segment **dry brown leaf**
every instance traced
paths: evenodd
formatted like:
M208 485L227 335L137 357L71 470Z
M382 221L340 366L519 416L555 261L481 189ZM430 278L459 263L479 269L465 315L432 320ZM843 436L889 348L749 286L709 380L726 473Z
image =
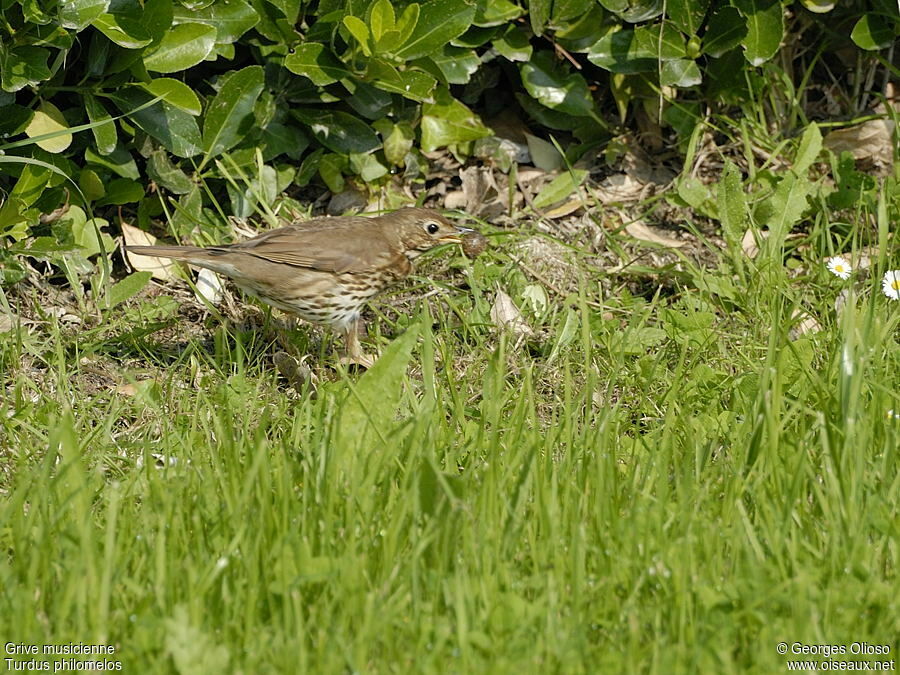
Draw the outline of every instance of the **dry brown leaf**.
M4 312L0 314L0 333L10 332L14 327L18 321L18 317L14 314L9 314Z
M459 171L459 175L462 182L462 190L466 197L466 211L470 214L476 216L480 214L489 201L494 201L499 192L490 167L471 166Z
M790 331L792 339L795 339L805 334L822 331L820 324L808 313L796 310L791 318L799 319L798 323Z
M761 241L767 239L769 235L768 231L761 230L756 233L750 228L748 228L742 238L741 247L744 254L750 259L754 259L758 254L760 249L757 240L757 235Z
M633 177L623 173L618 173L610 176L601 182L601 183L595 190L597 196L603 203L636 201L642 199L646 185Z
M135 396L138 392L138 387L136 383L128 383L117 386L115 389L116 393L126 396Z
M467 202L466 194L462 191L458 190L456 191L449 192L445 195L443 204L444 208L450 210L465 209Z
M137 271L150 271L153 278L163 281L169 281L177 279L176 269L176 263L168 259L151 256L147 256L126 252L126 256L130 265ZM126 245L156 245L156 238L152 235L123 221L121 227Z
M894 128L894 123L889 120L870 120L854 126L829 132L825 137L823 142L825 147L837 154L846 151L850 152L855 159L869 158L880 164L886 165L893 162L893 145L892 140Z
M524 337L531 334L532 330L523 317L521 313L508 294L499 289L496 294L494 303L491 309L490 316L495 325L500 329L508 330L516 338Z
M684 246L686 242L681 240L670 237L652 229L641 221L635 221L625 226L626 232L633 237L640 240L650 242L670 248L678 248Z
M576 198L567 201L556 207L543 212L543 216L553 219L560 218L571 214L584 206L584 199Z

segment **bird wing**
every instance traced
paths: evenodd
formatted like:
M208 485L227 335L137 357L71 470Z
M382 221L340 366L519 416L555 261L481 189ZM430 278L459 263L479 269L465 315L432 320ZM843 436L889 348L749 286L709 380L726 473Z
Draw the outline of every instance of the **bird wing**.
M361 273L380 268L391 263L396 255L377 227L373 227L370 218L346 218L343 225L292 225L267 232L246 241L222 247L214 247L215 250L248 254L272 262L335 273Z

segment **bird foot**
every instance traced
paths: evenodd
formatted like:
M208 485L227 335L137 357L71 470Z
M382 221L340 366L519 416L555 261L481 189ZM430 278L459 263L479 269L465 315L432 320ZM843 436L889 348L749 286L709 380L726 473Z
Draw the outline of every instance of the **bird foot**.
M344 356L340 358L339 363L344 366L349 368L352 367L360 368L366 370L370 369L374 364L376 360L376 357L363 353Z

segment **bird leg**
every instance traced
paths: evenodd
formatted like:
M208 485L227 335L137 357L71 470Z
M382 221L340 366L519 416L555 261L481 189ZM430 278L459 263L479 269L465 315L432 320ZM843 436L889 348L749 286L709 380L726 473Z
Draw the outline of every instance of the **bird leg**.
M340 362L345 365L354 365L369 369L374 365L375 358L363 352L359 340L360 319L351 322L343 332L345 341L345 356L340 359Z

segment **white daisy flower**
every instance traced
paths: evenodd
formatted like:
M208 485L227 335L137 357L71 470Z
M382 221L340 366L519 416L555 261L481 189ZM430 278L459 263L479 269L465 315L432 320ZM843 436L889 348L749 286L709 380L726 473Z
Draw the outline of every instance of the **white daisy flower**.
M848 279L852 271L852 267L850 263L842 257L838 256L828 259L826 264L829 271L836 276L844 280Z
M882 282L882 289L884 294L891 299L900 299L900 270L892 270L885 272Z

